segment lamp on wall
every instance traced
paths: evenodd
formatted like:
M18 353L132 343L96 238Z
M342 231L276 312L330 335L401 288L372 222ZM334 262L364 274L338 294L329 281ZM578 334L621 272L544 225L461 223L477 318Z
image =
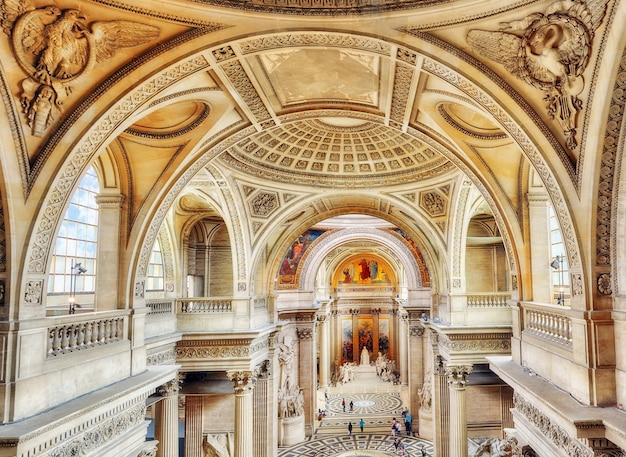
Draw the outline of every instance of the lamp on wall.
M553 269L558 271L559 277L559 295L557 301L557 305L563 305L564 303L563 274L563 270L562 266L564 259L564 255L558 255L551 261L550 265Z
M81 262L74 263L76 262L73 258L72 261L71 267L70 286L69 309L69 314L75 314L76 290L76 282L77 276L87 272L86 268L82 266Z

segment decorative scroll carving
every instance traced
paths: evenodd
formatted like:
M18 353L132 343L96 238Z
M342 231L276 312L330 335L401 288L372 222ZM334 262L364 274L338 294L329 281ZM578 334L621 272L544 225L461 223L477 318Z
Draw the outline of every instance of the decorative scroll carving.
M112 57L119 48L136 46L147 43L157 38L160 32L157 27L129 21L101 21L89 23L78 9L61 9L53 5L36 8L29 2L4 1L2 10L2 27L5 33L11 37L15 58L28 77L21 81L21 102L32 136L43 136L44 132L63 110L65 101L72 90L72 85L85 78L97 64Z
M145 282L144 280L140 280L135 283L135 286L134 297L138 299L143 299L145 295L144 293L145 291Z
M565 454L572 457L594 457L594 452L579 441L569 435L566 430L556 424L541 411L529 402L523 397L519 393L515 392L513 397L515 409L519 412L547 438L564 451Z
M252 391L254 389L257 378L257 374L256 371L237 371L233 372L228 372L227 375L229 379L233 384L236 395L242 395Z
M420 207L430 214L433 217L444 216L447 211L447 199L442 196L442 195L435 191L431 191L420 194Z
M275 192L264 191L256 194L249 202L251 214L256 217L268 218L272 213L280 207L280 201L277 193Z
M451 388L464 389L467 382L468 378L472 371L472 366L452 366L448 365L445 372L447 378L448 384Z
M172 397L178 395L183 378L177 375L176 377L162 385L157 388L158 393L164 397Z
M162 365L175 363L176 359L176 354L174 348L170 348L166 350L153 353L148 353L146 360L146 364L149 366Z
M221 359L228 358L239 358L251 356L251 350L249 345L237 345L235 341L205 341L195 342L185 342L187 341L178 342L175 350L177 359L200 359L217 358Z
M422 337L425 331L425 327L420 324L416 324L418 325L412 326L410 328L410 336L415 337Z
M578 147L576 136L577 112L582 109L583 102L578 96L584 89L584 80L582 76L590 59L594 32L602 22L606 9L607 0L567 1L558 1L551 4L544 13L534 13L522 19L501 24L501 31L472 30L467 34L468 43L482 55L504 65L507 70L524 81L544 92L548 115L559 123L565 135L567 147L572 151Z

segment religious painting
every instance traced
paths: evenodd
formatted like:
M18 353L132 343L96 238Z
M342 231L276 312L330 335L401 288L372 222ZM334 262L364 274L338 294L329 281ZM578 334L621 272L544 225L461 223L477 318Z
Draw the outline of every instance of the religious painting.
M373 318L358 318L358 328L359 350L360 354L364 346L367 349L371 355L374 345L374 337Z
M378 346L380 354L389 355L389 343L390 339L389 334L389 319L385 318L379 318L379 335Z
M353 339L352 318L350 317L341 321L341 330L342 352L342 362L351 362L354 360L353 345Z
M344 285L381 284L391 284L395 278L392 269L387 262L380 258L369 256L362 256L350 259L343 263L338 270L338 274L336 280L338 286Z
M280 266L278 278L278 284L283 286L288 285L295 285L295 279L297 270L301 260L304 257L307 250L316 239L326 231L321 230L308 230L297 237L284 256Z

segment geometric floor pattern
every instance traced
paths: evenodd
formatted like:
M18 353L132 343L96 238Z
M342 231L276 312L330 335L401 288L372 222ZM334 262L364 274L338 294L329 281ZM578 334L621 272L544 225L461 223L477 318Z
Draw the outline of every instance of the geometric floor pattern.
M401 414L402 402L398 393L352 393L339 396L335 396L330 399L330 413L334 416L343 414L342 400L345 399L346 403L346 415L353 416L358 416L366 414ZM349 408L350 401L353 401L353 411L351 412Z
M400 455L416 457L420 457L422 446L429 457L433 455L432 443L418 438L402 436L400 439L405 449L404 454L397 452L394 446L394 438L389 434L371 434L358 432L348 436L347 429L345 435L331 436L320 438L313 437L308 441L303 442L288 448L279 448L278 457L323 457L344 456L395 456Z

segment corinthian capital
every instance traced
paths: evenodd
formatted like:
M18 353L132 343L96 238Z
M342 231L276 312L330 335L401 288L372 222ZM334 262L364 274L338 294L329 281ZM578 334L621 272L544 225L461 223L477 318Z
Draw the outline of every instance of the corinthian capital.
M453 388L457 388L461 389L465 387L469 376L472 371L472 366L452 366L448 365L446 369L446 373L448 385Z
M235 394L244 394L253 390L257 379L257 371L232 371L227 373L229 380L233 383Z

